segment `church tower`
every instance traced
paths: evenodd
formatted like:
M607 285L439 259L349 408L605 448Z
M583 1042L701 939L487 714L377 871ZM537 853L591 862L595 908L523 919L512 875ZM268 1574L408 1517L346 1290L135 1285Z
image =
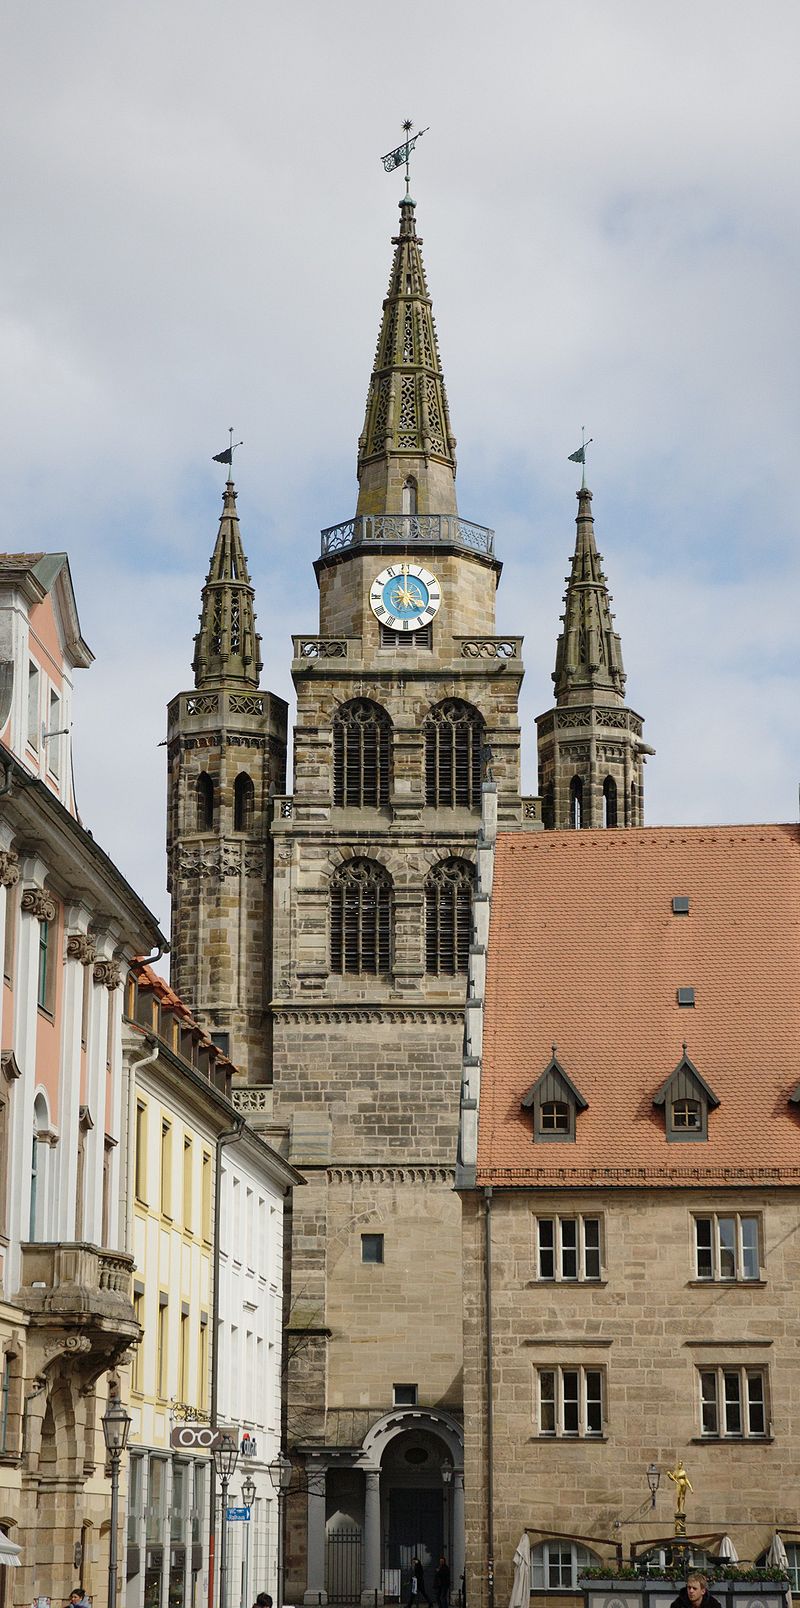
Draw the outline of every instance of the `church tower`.
M266 1083L270 1070L270 1021L268 1011L271 969L272 865L268 827L272 794L285 790L287 707L283 700L259 689L260 641L255 629L254 596L241 539L234 486L230 479L225 488L218 534L205 584L194 656L195 691L177 694L168 707L168 886L172 897L171 982L197 1019L254 1084Z
M614 628L607 582L595 541L591 491L584 485L578 493L577 539L564 601L563 628L558 638L554 674L556 707L537 718L539 774L543 824L547 828L639 826L644 822L644 758L655 751L642 742L643 719L625 704L625 682L620 637Z
M457 506L455 443L412 199L402 205L359 448L356 516L324 530L315 569L319 590L319 632L294 636L293 676L297 698L293 793L274 801L274 1124L286 1133L286 1154L307 1180L294 1194L288 1344L288 1443L308 1468L309 1495L290 1517L287 1599L323 1602L333 1522L361 1530L364 1550L346 1556L348 1599L380 1602L418 1547L447 1551L456 1581L463 1561L460 1206L453 1187L472 895L482 780L492 776L501 824L538 825L538 800L520 799L518 698L523 671L520 638L496 634L495 597L501 569L491 530L463 519Z

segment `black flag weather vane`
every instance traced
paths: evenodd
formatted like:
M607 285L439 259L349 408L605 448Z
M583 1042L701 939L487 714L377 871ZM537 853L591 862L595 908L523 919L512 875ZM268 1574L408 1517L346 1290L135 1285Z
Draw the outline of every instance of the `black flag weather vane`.
M580 447L573 453L568 456L568 461L582 465L583 470L582 475L582 489L585 489L586 485L585 467L586 463L586 448L593 442L593 438L585 439L585 427L582 427L582 442Z
M381 158L382 163L386 172L390 173L405 164L406 196L410 194L410 155L418 140L427 132L428 128L419 131L411 138L411 131L414 124L409 120L405 120L402 125L406 135L405 141L399 146Z
M234 427L229 427L230 442L228 447L223 451L213 456L212 461L220 464L229 466L232 471L233 459L233 453L243 442L234 443L233 439L234 431Z

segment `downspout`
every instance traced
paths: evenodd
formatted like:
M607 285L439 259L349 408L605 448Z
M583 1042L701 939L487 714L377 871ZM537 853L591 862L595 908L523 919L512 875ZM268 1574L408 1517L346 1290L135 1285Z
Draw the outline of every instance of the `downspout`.
M134 1107L136 1088L136 1073L155 1062L160 1051L157 1043L150 1051L137 1059L128 1059L123 1055L122 1061L128 1086L123 1091L126 1110L127 1131L126 1135L125 1152L127 1175L124 1182L123 1208L125 1233L124 1242L126 1249L133 1249L133 1239L134 1190L131 1174L131 1157L133 1149L134 1121Z
M486 1452L487 1474L486 1480L487 1500L487 1594L488 1608L494 1608L494 1483L493 1460L494 1432L493 1419L493 1341L492 1318L492 1263L491 1216L492 1186L484 1186L485 1216L484 1267L486 1404Z
M217 1430L218 1383L219 1269L220 1257L220 1202L223 1147L241 1140L245 1126L245 1117L239 1117L235 1126L220 1133L217 1138L215 1162L214 1231L212 1255L212 1304L210 1417L212 1429ZM216 1471L213 1453L209 1463L210 1477L208 1606L214 1608L215 1594L216 1488Z

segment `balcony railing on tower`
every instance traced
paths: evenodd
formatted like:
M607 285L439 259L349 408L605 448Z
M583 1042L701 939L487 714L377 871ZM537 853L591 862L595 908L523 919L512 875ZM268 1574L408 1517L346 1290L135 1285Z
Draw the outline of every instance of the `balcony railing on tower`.
M451 514L383 514L379 515L358 515L340 524L321 530L321 552L323 557L360 545L398 544L403 546L424 545L448 545L489 556L494 554L494 531Z

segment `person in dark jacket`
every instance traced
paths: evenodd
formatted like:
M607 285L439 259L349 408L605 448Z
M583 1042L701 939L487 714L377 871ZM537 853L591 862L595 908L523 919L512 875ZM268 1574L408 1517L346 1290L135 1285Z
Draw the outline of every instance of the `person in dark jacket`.
M449 1608L450 1571L445 1556L441 1553L438 1565L433 1578L434 1591L436 1596L437 1608Z
M432 1606L425 1587L423 1568L418 1557L414 1557L412 1561L409 1596L409 1608L418 1608L422 1599L431 1608Z
M699 1571L691 1571L688 1575L686 1584L672 1603L671 1608L721 1608L720 1600L709 1592L707 1576Z

